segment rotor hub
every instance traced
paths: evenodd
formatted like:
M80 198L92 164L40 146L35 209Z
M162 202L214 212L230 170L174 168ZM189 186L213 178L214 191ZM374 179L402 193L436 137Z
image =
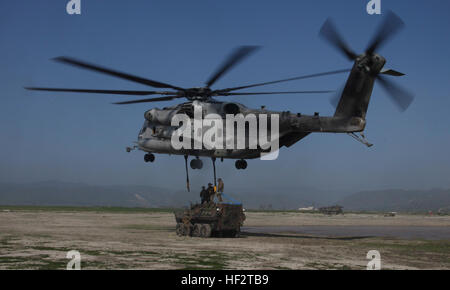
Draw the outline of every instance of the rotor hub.
M358 56L356 60L356 65L359 69L363 70L368 73L370 73L374 75L378 75L384 66L386 62L385 58L377 54L363 54L359 56Z
M184 91L185 97L189 99L190 100L202 100L209 99L212 95L213 92L212 91L209 87L196 87L194 88L190 88Z

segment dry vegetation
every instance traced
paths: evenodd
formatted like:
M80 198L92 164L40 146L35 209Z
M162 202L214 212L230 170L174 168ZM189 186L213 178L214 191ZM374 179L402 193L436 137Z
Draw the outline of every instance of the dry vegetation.
M56 208L23 208L11 207L0 209L0 269L65 269L67 263L66 254L68 250L78 250L82 255L81 267L85 269L365 269L367 263L366 254L371 249L380 250L383 269L450 269L450 243L449 239L439 240L418 240L357 236L327 236L278 231L271 234L270 230L255 231L253 227L308 226L392 226L399 227L418 226L435 227L448 232L450 228L450 216L430 217L418 215L402 215L392 218L386 218L381 215L367 214L348 214L343 216L329 217L318 214L306 214L290 212L248 212L245 226L252 227L252 231L244 232L240 238L230 239L213 238L209 239L180 237L175 235L173 214L169 211L159 210Z

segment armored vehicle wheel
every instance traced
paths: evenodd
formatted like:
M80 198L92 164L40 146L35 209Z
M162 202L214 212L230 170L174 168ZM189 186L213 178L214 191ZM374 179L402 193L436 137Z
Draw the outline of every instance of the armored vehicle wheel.
M187 236L191 236L192 230L192 225L190 224L184 224L184 234Z
M176 228L176 233L178 236L182 236L184 235L183 230L183 224L181 223L177 223Z
M206 238L211 236L212 230L211 226L208 224L202 224L200 228L200 235L201 237Z
M232 230L228 232L228 237L233 238L237 237L238 233L236 230Z
M200 237L201 235L201 224L195 224L192 231L192 236L195 237Z
M190 224L178 223L177 222L176 228L176 232L178 236L190 236L191 234L192 226Z

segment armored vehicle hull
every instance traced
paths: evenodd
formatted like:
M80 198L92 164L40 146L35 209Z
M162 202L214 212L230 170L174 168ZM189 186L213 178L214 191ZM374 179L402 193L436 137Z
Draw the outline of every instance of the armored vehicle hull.
M190 209L177 211L175 213L175 218L177 223L176 228L177 235L182 236L204 237L205 238L214 236L221 237L235 237L239 235L241 226L242 226L245 219L245 215L241 204L217 203L210 202L208 203L192 205Z

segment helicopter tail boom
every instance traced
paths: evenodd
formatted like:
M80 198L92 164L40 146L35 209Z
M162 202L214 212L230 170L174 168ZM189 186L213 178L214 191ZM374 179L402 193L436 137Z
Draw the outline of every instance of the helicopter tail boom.
M365 64L362 66L363 61L359 61L357 60L351 72L341 96L334 115L336 117L357 117L365 119L366 114L375 82L376 76L366 70ZM380 57L376 56L380 61L378 65L382 67L384 64L385 60ZM360 58L362 59L369 56L365 56Z

